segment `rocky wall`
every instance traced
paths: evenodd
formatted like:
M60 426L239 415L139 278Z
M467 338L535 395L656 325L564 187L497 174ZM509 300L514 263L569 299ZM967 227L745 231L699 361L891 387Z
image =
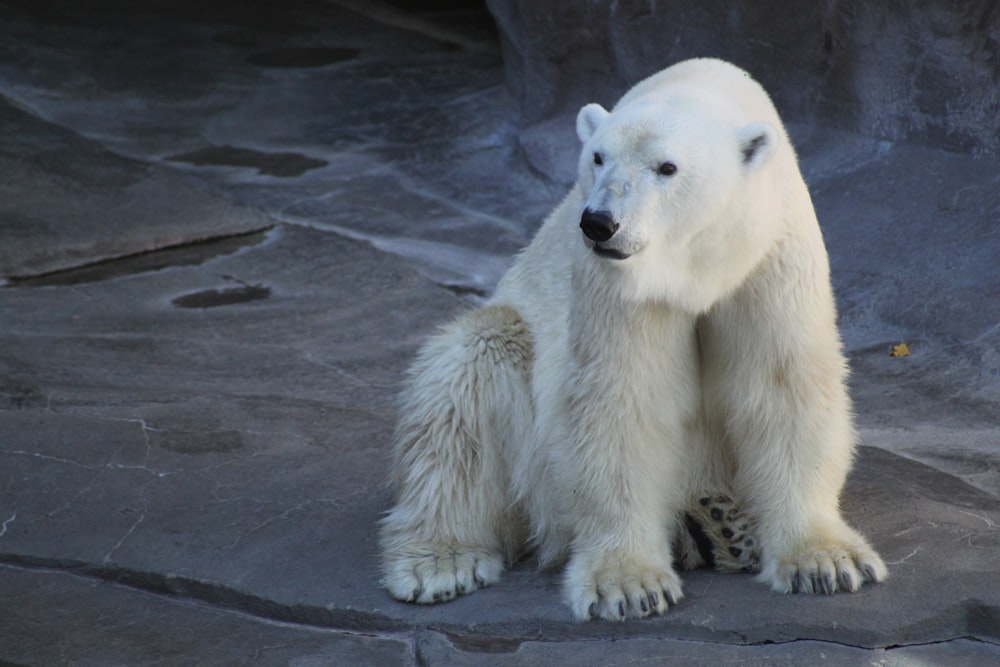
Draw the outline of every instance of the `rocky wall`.
M819 123L893 141L913 141L952 151L994 154L1000 149L1000 3L993 0L897 0L890 2L866 2L862 0L800 0L796 2L634 0L575 2L536 0L486 0L500 28L508 84L521 106L526 127L569 112L592 100L609 105L634 82L674 62L691 57L712 56L729 60L747 69L770 91L785 119Z

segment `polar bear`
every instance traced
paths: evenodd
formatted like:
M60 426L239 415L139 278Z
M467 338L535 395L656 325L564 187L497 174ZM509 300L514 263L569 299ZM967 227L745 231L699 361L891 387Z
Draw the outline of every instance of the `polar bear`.
M780 593L853 591L888 574L880 557L840 515L838 500L856 445L826 252L810 198L789 139L767 93L746 72L720 60L698 59L678 63L637 84L610 112L595 103L581 108L576 125L582 145L577 183L536 234L485 305L461 316L428 341L412 368L395 437L393 475L399 499L379 526L384 585L399 600L427 603L446 600L498 581L505 565L532 547L542 565L565 562L564 594L575 618L620 620L664 612L683 597L670 545L690 541L686 527L699 507L725 522L719 503L734 497L743 514L727 514L739 524L715 532L759 549L758 579Z

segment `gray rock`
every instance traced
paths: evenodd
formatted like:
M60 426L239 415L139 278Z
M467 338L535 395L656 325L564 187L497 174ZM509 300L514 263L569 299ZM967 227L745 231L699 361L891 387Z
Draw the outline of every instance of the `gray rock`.
M281 623L185 599L142 592L129 587L50 570L30 570L6 566L0 567L4 601L3 616L0 620L0 658L4 665L72 665L82 667L104 667L122 665L200 666L235 665L322 667L329 665L413 665L413 653L406 639L368 636Z
M745 68L763 83L786 118L836 127L890 141L914 141L949 150L995 153L1000 147L1000 94L994 82L1000 63L1000 15L992 1L875 4L858 1L733 3L716 0L694 4L672 0L650 3L640 0L574 5L532 0L486 0L500 27L507 78L528 125L575 110L590 100L610 104L636 81L674 62L691 57L721 57Z
M956 640L939 644L867 650L835 643L808 641L746 646L681 641L669 638L623 639L612 643L587 641L542 642L538 641L510 642L472 642L458 638L427 633L417 643L418 656L425 664L463 666L476 665L531 667L544 665L577 663L595 667L628 664L681 664L692 667L711 667L730 663L753 667L798 667L802 665L820 664L838 667L933 665L953 665L984 666L994 664L1000 657L1000 647L970 640Z
M877 141L851 134L794 125L791 129L802 157L803 171L812 193L830 255L832 276L840 310L840 323L855 374L855 402L865 421L897 425L931 421L959 428L1000 424L1000 276L996 259L1000 254L1000 238L996 234L1000 197L996 184L1000 159L955 154L921 145ZM907 340L912 355L897 358L889 357L891 346ZM947 410L934 409L944 402Z
M172 171L114 155L99 144L52 125L0 100L0 123L7 137L0 148L0 220L0 280L21 279L168 247L262 230L275 224L259 210L242 205L200 181Z

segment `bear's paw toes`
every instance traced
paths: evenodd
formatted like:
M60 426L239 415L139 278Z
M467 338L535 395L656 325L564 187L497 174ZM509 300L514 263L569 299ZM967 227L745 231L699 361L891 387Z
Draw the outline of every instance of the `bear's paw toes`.
M571 567L567 581L567 589L570 599L570 605L577 620L586 620L600 618L613 621L623 621L630 618L642 618L652 614L664 614L671 605L675 605L684 597L680 580L671 568L640 563L624 564L619 563L596 568L589 572L574 574Z
M499 581L503 571L503 561L499 555L484 550L447 547L426 547L406 549L407 553L385 557L384 587L398 600L426 604L449 601L460 595L469 593Z
M879 555L866 545L861 544L806 548L794 556L780 559L762 574L762 578L775 592L792 593L832 594L838 591L855 592L865 583L879 583L887 577L887 569Z

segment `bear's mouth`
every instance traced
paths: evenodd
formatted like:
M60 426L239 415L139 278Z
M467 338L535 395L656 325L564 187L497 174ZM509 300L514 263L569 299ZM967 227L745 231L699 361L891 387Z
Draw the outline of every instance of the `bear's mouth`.
M630 257L631 254L620 251L616 249L603 247L600 244L596 243L592 247L593 252L600 257L617 260L624 260Z

